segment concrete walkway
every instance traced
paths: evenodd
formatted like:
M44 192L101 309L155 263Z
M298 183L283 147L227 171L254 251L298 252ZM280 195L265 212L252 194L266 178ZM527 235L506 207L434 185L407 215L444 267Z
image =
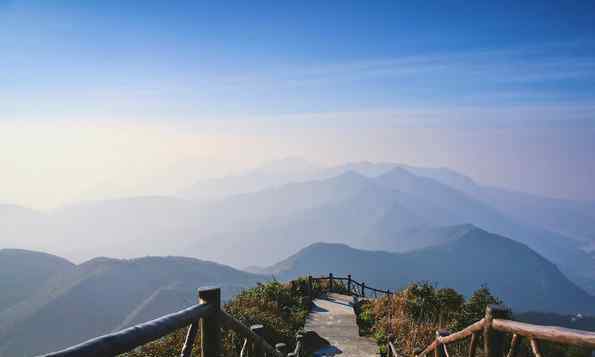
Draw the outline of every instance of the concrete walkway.
M314 331L321 337L329 342L330 346L323 347L313 355L317 356L366 357L378 355L378 348L376 344L372 339L359 336L355 313L351 304L352 297L339 294L330 293L324 298L314 300L314 306L309 316L305 326L305 331Z

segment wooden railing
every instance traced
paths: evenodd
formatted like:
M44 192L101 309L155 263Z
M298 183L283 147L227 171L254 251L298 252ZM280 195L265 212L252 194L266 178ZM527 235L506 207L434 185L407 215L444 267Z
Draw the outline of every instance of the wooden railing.
M242 357L261 357L265 356L282 357L287 356L284 344L278 344L273 348L262 336L263 329L261 324L248 327L221 309L221 293L219 288L199 289L199 303L186 309L114 333L98 337L63 350L43 355L45 357L110 357L131 351L147 343L154 341L189 325L184 344L181 348L180 357L190 357L197 334L201 333L200 348L202 357L217 357L222 355L222 328L230 329L244 338L244 346L241 353ZM294 356L299 357L301 346L301 341L297 341L300 348Z
M98 337L63 350L43 355L47 357L99 357L114 356L131 351L143 345L156 340L189 325L180 356L191 357L196 336L201 332L200 347L201 357L219 357L223 354L222 337L222 329L231 330L245 339L239 356L244 357L299 357L303 355L304 347L303 335L298 332L294 351L288 353L285 343L278 343L274 347L263 338L263 325L247 326L221 309L221 293L219 288L199 289L199 303L183 310L110 334ZM504 357L504 344L505 334L512 334L509 350L506 357L516 357L521 338L527 338L535 357L542 357L539 341L548 341L585 347L595 349L595 333L558 327L534 325L508 320L505 309L495 305L487 308L485 317L464 329L454 333L443 330L437 332L435 340L423 350L414 351L414 357L424 357L433 352L435 357L449 357L447 345L470 338L468 357L475 357L481 335L483 339L483 350L486 357ZM352 279L350 274L346 277L336 277L331 274L323 277L308 277L307 289L310 298L314 296L315 283L327 281L326 291L345 293L365 298L367 289L375 295L379 293L389 295L391 291L372 288ZM389 357L401 356L393 342L389 341L387 348Z
M221 329L225 328L233 331L244 338L243 346L240 352L240 357L260 357L264 356L285 357L300 357L304 349L303 337L302 333L297 333L295 349L288 353L285 343L277 343L274 348L262 337L264 330L262 325L255 325L248 327L221 309L221 295L219 288L199 289L199 303L183 310L113 333L98 337L60 351L50 353L41 356L48 357L97 357L114 356L131 351L143 345L163 337L189 325L184 344L181 348L180 357L190 357L197 334L201 333L200 348L202 357L221 356L222 352L222 340ZM308 297L312 298L314 282L328 281L328 291L332 291L344 284L349 294L361 297L366 297L366 291L372 292L375 296L379 293L390 294L388 290L381 290L369 287L352 279L350 274L346 277L335 277L331 274L324 277L308 277Z
M469 338L468 357L475 357L481 335L483 338L483 352L486 357L503 357L506 352L506 357L515 357L519 351L520 342L522 338L528 339L534 357L542 357L540 341L546 341L588 348L595 350L595 333L553 326L543 326L518 322L507 319L508 311L503 307L496 305L487 306L485 317L462 330L451 334L445 330L437 331L435 340L423 350L415 350L413 354L417 357L424 357L431 353L436 357L449 357L448 344L462 341ZM389 357L402 357L393 342L389 340L387 350ZM504 351L506 334L512 334L508 351Z
M391 294L390 290L382 290L367 286L364 282L359 282L352 279L351 275L347 275L347 277L336 277L331 272L328 276L316 277L308 276L308 283L310 291L310 296L312 296L313 283L325 281L328 282L328 290L332 292L334 291L346 293L355 296L364 298L369 297L377 298L379 293L383 296ZM341 285L341 290L337 284L338 281ZM366 291L371 292L366 297Z

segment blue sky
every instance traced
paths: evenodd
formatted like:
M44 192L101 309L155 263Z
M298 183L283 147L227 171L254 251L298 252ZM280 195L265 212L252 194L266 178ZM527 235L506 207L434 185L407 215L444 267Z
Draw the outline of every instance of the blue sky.
M137 186L140 180L153 181L155 176L177 172L179 178L135 194L172 191L173 181L180 187L205 172L174 171L172 167L219 167L218 174L285 156L300 156L329 163L350 160L389 160L420 165L452 167L486 183L552 196L595 199L595 164L591 153L595 152L595 12L594 1L410 1L60 1L0 0L0 172L5 184L0 187L0 200L47 207L84 196L84 192L99 192L94 198L114 193L104 187ZM39 177L46 177L47 187L39 185Z
M0 93L6 100L0 107L2 117L35 118L42 116L56 118L84 116L92 117L181 118L227 117L242 114L272 115L291 113L429 109L446 110L452 115L454 108L469 107L531 106L537 109L553 106L592 115L595 95L595 3L588 1L532 2L460 2L332 1L266 2L126 1L0 1L0 50Z

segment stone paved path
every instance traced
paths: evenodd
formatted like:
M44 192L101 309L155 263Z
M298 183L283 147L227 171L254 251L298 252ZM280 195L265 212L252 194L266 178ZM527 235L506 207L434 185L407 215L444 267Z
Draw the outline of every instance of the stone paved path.
M315 332L321 337L329 341L330 345L319 350L315 354L315 356L360 357L378 356L378 348L376 344L372 339L359 336L355 313L351 304L353 298L344 295L331 293L324 298L316 299L312 310L306 323L305 330L310 330Z

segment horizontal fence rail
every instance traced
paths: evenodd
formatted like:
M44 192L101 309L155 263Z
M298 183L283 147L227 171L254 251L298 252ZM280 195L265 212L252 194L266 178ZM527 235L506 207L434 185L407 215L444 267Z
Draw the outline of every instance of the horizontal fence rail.
M240 357L284 357L289 356L300 357L303 349L302 335L298 333L295 350L288 354L285 344L279 343L274 347L266 341L262 335L264 330L262 325L247 326L220 308L221 296L219 288L199 289L199 303L185 309L117 332L94 338L82 343L59 351L46 354L39 357L110 357L129 352L148 343L159 339L184 327L189 326L184 344L181 349L180 357L191 357L195 339L201 332L201 356L208 357L222 356L222 339L221 330L225 328L231 330L244 339Z
M43 355L45 357L73 357L77 356L96 357L114 356L120 354L130 351L142 345L160 338L192 323L202 318L212 315L215 311L215 306L207 304L199 304L177 312L123 330L118 332L98 337L63 350Z
M595 351L595 332L584 331L552 326L546 326L524 323L506 319L509 312L501 306L491 305L486 308L486 316L482 319L463 329L452 334L445 330L437 331L435 340L423 350L419 349L413 352L415 357L424 357L433 353L435 357L445 357L449 356L447 345L470 338L468 357L474 357L478 348L479 336L483 336L483 355L487 357L516 357L521 338L527 338L534 357L541 357L540 341L545 341L588 348ZM387 347L388 357L400 357L393 341L389 341ZM505 334L511 334L508 353L504 352L505 340Z
M337 277L331 273L327 276L315 277L309 276L308 279L310 291L312 291L313 282L327 281L329 291L338 291L336 285L336 281L347 284L343 286L348 294L355 296L364 298L368 297L372 297L371 294L367 296L366 295L367 290L374 295L372 296L376 298L380 294L383 296L391 294L390 290L384 290L371 287L367 286L364 282L359 282L353 279L352 279L351 275L347 275L347 277Z
M514 334L524 337L555 342L563 344L568 344L595 349L595 333L591 332L566 328L554 326L546 326L534 325L515 321L500 319L494 319L492 322L492 328L497 331Z
M274 347L269 344L263 337L258 334L262 331L262 325L254 325L249 328L241 322L223 310L219 312L219 317L223 326L234 331L245 338L243 351L254 350L260 350L268 355L278 357L284 357L284 355Z

